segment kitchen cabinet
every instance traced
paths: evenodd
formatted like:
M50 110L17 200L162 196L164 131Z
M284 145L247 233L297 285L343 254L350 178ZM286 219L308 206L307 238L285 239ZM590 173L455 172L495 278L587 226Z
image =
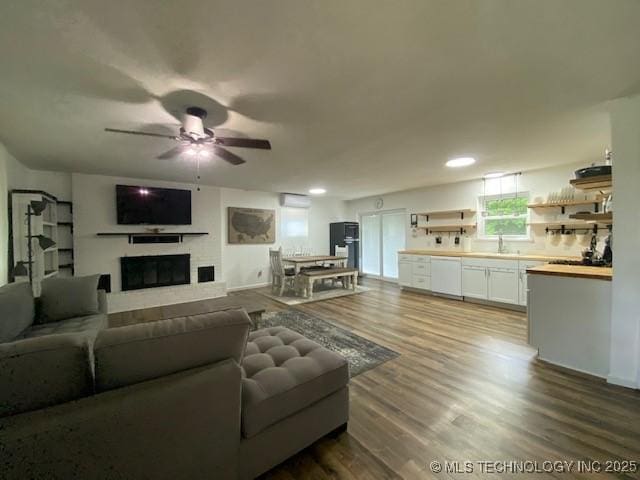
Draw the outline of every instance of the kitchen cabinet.
M409 261L399 261L398 266L398 284L401 286L406 286L411 287L413 278L413 262Z
M543 264L546 262L534 261L520 261L519 264L518 281L519 295L518 304L523 306L527 306L528 279L528 275L526 271L528 268L532 268Z
M473 257L435 256L414 254L398 254L399 274L398 285L460 297L489 301L506 304L527 306L527 269L547 263L542 261Z
M431 257L422 255L399 255L398 260L398 269L399 273L398 282L399 286L414 288L422 290L431 290Z
M462 265L462 296L467 297L487 300L488 296L488 286L487 269L485 266L469 265Z
M448 257L440 256L431 258L431 289L433 292L462 297L462 270L461 259L458 257Z
M463 296L477 299L488 300L501 303L518 304L519 299L518 266L518 261L511 260L483 259L470 258L462 260L462 274Z
M488 284L488 300L502 303L517 304L519 299L518 286L518 268L504 268L490 267L487 272Z

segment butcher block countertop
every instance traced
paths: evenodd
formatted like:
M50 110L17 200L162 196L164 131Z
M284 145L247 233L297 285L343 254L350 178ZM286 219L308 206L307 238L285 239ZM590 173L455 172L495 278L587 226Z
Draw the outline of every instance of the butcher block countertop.
M400 250L399 254L425 255L432 256L446 256L455 257L478 258L484 258L510 260L521 260L540 261L544 262L554 260L580 260L580 257L551 255L531 254L502 254L487 252L467 252L455 251L433 250Z
M613 270L611 267L598 267L579 265L568 265L547 264L527 269L527 274L533 274L570 277L579 278L596 279L610 281L612 280Z

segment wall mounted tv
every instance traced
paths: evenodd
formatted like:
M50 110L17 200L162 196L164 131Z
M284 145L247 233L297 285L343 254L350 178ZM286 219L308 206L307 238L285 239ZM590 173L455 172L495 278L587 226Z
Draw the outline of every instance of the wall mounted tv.
M116 185L117 223L126 225L141 224L164 225L188 225L192 223L191 204L191 190L185 190L124 185Z

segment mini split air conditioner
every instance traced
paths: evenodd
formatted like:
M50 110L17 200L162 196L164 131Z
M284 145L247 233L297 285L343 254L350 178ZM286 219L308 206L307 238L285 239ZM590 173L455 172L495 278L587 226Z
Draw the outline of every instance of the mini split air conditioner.
M284 207L305 208L310 208L311 204L311 200L309 196L304 195L285 193L280 193L280 205Z

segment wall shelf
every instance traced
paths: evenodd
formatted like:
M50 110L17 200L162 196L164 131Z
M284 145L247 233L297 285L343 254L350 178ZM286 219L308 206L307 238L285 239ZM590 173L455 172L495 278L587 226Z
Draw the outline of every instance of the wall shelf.
M439 217L456 216L463 220L465 215L471 215L475 214L475 211L471 209L459 209L455 210L436 211L428 212L419 212L414 215L425 217L427 222L429 221L429 217Z
M95 235L103 237L128 237L128 243L180 243L184 241L184 237L208 235L208 232L164 232L160 233L142 232L100 232ZM134 241L137 239L141 240L144 239L149 239L149 241Z
M533 227L545 227L545 233L554 232L559 232L563 234L572 233L577 230L596 233L598 232L598 227L597 223L595 224L582 221L578 222L574 221L558 221L554 222L534 222L526 224Z
M594 222L598 223L611 224L613 223L613 212L609 212L605 213L582 213L572 214L568 217L572 219L583 220L589 222Z
M459 224L457 225L435 225L431 226L427 225L421 225L414 227L416 228L425 229L427 235L437 232L442 233L454 233L463 234L467 232L467 230L476 228L476 224L465 224L461 225Z
M588 200L573 200L562 202L553 202L545 203L529 204L527 208L534 209L560 208L563 215L566 207L576 206L580 206L593 205L596 213L599 209L600 203L598 199L594 199Z
M612 189L612 175L602 175L600 176L596 176L570 180L570 183L574 188L585 191L608 191Z

